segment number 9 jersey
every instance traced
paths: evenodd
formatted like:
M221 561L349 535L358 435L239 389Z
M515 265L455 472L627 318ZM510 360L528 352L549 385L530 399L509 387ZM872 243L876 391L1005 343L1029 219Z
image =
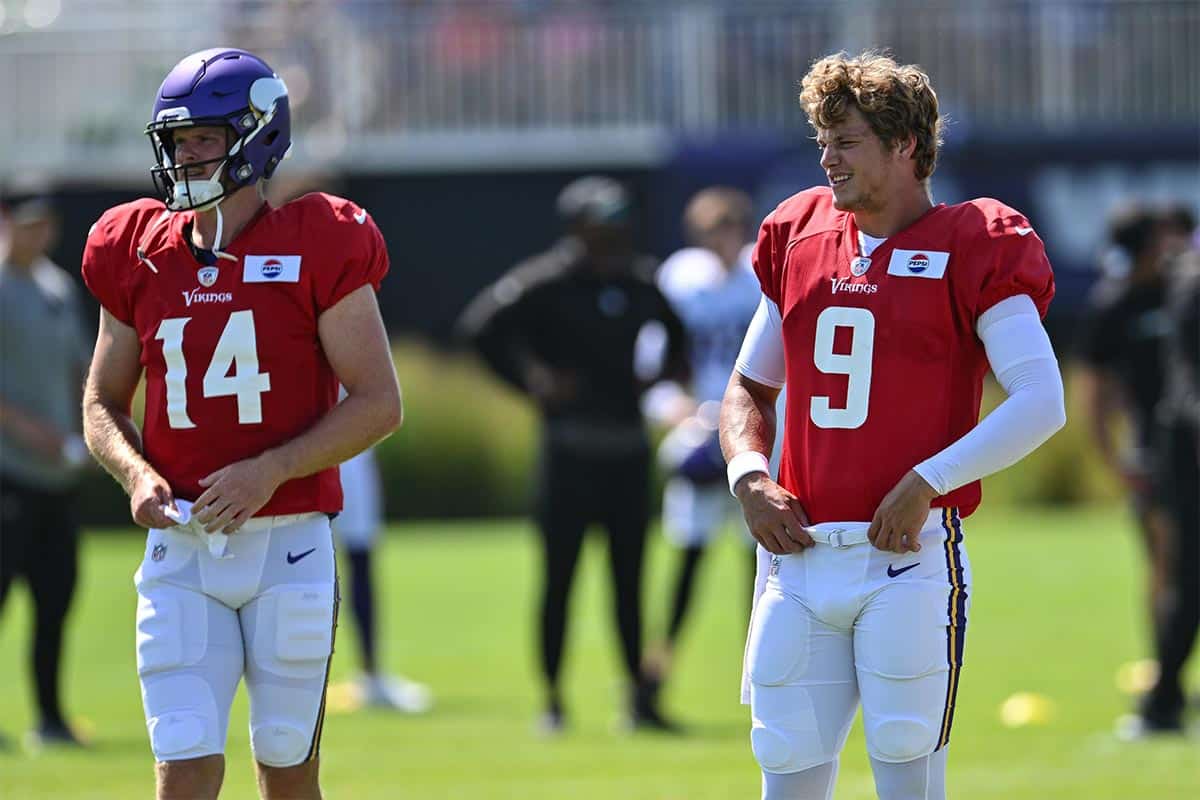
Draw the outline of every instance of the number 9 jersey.
M764 294L780 311L788 396L779 482L798 497L812 522L871 521L880 501L911 468L961 438L978 423L983 379L989 368L984 346L976 334L978 316L998 302L1021 293L1031 297L1043 317L1054 294L1053 274L1042 244L1024 216L993 199L979 199L953 206L939 205L865 254L852 214L834 209L830 189L819 186L788 198L763 221L752 262ZM978 506L982 494L977 480L934 500L933 507L958 507L964 518Z
M369 283L377 291L390 263L381 233L365 211L343 198L314 192L275 209L266 204L225 249L232 258L215 258L211 264L199 262L189 240L195 212L169 212L160 201L144 199L109 209L90 230L81 269L88 288L113 317L137 331L146 383L143 437L145 458L169 482L176 497L193 500L201 494L200 479L229 464L252 457L306 432L337 403L339 382L323 352L318 333L318 317L350 293ZM256 516L339 511L343 503L337 467L284 483Z

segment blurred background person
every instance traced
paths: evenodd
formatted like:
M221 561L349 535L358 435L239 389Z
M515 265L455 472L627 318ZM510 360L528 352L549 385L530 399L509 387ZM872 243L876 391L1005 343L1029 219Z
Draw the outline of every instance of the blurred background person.
M1186 698L1183 682L1184 668L1195 646L1200 617L1200 462L1200 253L1190 247L1174 254L1165 267L1167 291L1164 308L1167 324L1162 344L1162 361L1166 379L1165 394L1157 410L1156 427L1158 489L1167 537L1164 544L1166 566L1156 622L1155 650L1159 669L1154 685L1141 700L1136 714L1123 719L1118 733L1130 739L1153 733L1184 733ZM1187 244L1196 225L1187 210L1178 209L1166 215L1172 245Z
M1079 360L1075 388L1086 411L1093 440L1105 465L1120 478L1130 499L1147 555L1146 606L1152 637L1159 627L1170 565L1167 546L1168 528L1160 504L1161 493L1155 485L1155 413L1164 389L1163 345L1169 322L1165 309L1166 283L1163 262L1169 251L1168 220L1161 210L1140 203L1120 210L1110 219L1103 277L1094 289L1083 318L1078 347Z
M624 665L630 682L629 723L634 727L673 729L656 707L652 681L642 675L642 576L649 507L650 449L639 407L641 393L661 378L687 379L683 326L653 282L654 260L633 251L630 195L620 183L607 177L587 176L570 183L558 196L557 209L567 234L546 251L517 265L469 304L460 323L463 331L497 375L536 402L542 417L542 448L535 516L543 551L543 580L540 619L541 670L545 685L545 708L539 727L548 734L562 731L566 715L561 686L561 663L567 629L568 601L586 528L597 522L608 532L613 601Z
M359 696L364 704L378 708L388 708L408 713L424 713L432 707L433 697L429 687L399 675L389 675L379 668L377 626L378 596L373 578L375 548L383 528L383 498L381 480L372 447L340 465L340 475L343 492L343 510L333 521L334 533L350 566L350 593L354 619L359 633L359 648L363 673L358 682Z
M745 333L762 295L749 260L754 223L752 201L746 193L730 187L716 186L701 190L690 199L683 214L683 225L690 244L665 259L657 275L657 284L685 325L692 376L688 385L664 381L651 389L643 404L649 418L671 429L659 449L659 463L668 473L662 501L663 534L678 550L665 638L648 653L646 673L661 682L669 672L694 592L696 576L708 545L727 524L734 520L747 546L745 598L748 606L753 590L755 559L752 538L742 529L740 509L725 484L725 464L716 435L720 404Z
M23 577L32 598L35 620L29 667L36 690L38 723L30 738L33 743L77 745L81 742L68 725L60 699L64 630L77 582L78 530L74 492L80 467L89 459L80 431L81 388L90 355L75 281L45 255L54 246L57 220L48 193L0 194L0 609L15 578Z

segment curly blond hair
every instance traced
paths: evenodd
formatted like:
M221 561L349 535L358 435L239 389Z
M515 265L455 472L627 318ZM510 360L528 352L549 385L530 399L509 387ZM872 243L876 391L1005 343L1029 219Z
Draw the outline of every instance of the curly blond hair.
M933 173L942 141L942 121L939 115L938 101L927 74L915 65L901 65L888 55L873 51L866 51L855 58L842 52L816 60L803 80L799 101L814 129L830 128L844 120L852 103L863 114L871 128L888 147L912 135L917 143L914 152L915 173L918 180L925 180Z

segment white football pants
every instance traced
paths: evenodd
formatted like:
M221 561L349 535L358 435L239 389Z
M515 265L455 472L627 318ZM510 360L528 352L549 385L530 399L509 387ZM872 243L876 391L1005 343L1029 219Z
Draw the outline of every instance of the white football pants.
M224 752L230 708L239 681L244 675L250 701L250 735L255 759L268 766L292 766L317 757L324 713L325 692L337 614L337 589L332 535L326 514L308 514L255 518L226 540L223 554L197 523L149 531L144 559L134 579L138 594L137 631L137 664L148 731L154 755L158 761L189 759Z
M844 546L821 543L797 555L773 556L759 547L759 582L747 646L743 688L752 709L752 752L767 773L796 773L837 759L861 699L868 752L876 761L899 764L919 759L945 747L949 740L960 673L969 604L970 568L962 541L962 526L955 509L934 509L920 535L921 551L900 555L879 550L867 543ZM863 530L865 523L831 523L816 527Z

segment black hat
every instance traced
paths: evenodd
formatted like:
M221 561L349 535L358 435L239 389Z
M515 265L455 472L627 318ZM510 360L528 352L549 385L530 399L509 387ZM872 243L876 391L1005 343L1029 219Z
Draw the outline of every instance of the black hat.
M54 201L49 192L43 191L0 191L0 215L11 225L35 223L47 220L54 216Z
M557 211L564 224L622 225L628 223L631 204L629 193L618 181L607 177L593 175L577 179L566 186L559 195L557 201Z

